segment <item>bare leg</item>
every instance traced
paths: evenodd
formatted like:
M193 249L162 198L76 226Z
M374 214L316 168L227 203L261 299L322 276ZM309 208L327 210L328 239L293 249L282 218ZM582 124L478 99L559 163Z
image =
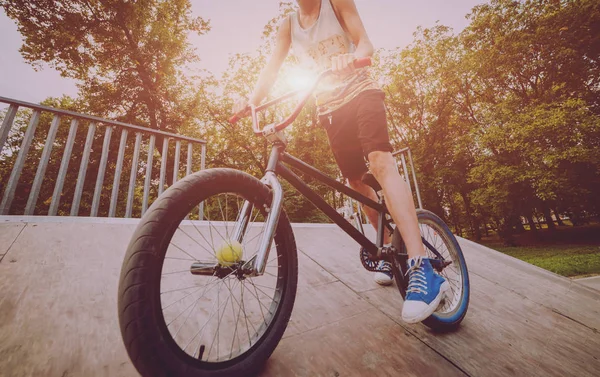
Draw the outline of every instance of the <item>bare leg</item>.
M378 201L377 195L373 189L369 186L365 184L359 179L349 180L349 186L363 195L376 202ZM378 212L370 207L364 205L362 206L370 222L377 232L378 216ZM384 231L384 244L388 244L391 243L391 238L388 231Z
M406 183L402 178L399 173L394 159L390 152L374 151L368 155L371 171L381 186L382 186L387 206L395 223L399 229L407 249L408 256L411 258L418 256L426 256L423 244L421 238L413 199L409 189Z

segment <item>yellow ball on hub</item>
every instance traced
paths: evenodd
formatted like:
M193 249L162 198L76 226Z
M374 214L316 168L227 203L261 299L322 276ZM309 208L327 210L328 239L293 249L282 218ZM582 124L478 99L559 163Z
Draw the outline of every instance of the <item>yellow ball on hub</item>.
M233 264L242 260L243 254L242 245L238 242L234 240L225 240L222 244L216 251L216 256L220 264L224 266L230 266Z

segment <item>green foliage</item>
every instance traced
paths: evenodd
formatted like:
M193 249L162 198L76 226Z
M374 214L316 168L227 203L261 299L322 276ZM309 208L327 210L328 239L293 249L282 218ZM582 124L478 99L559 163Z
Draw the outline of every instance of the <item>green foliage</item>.
M192 17L190 0L130 2L122 0L100 1L76 0L67 2L55 0L12 1L2 0L0 4L10 18L16 20L24 41L20 51L26 61L38 67L44 62L56 69L64 76L79 80L80 99L90 113L136 124L145 124L152 128L177 132L185 123L194 123L205 91L212 80L190 75L187 65L200 59L187 40L189 33L205 34L210 28L208 22L200 17Z
M543 215L550 227L554 227L551 211L577 218L600 215L596 193L600 190L599 138L600 126L598 102L598 63L600 59L600 39L595 31L600 22L600 5L594 1L528 1L495 0L474 8L469 17L472 23L457 36L449 28L439 25L429 29L418 29L413 44L387 57L386 64L388 104L392 125L401 131L401 140L415 152L425 206L444 216L459 234L466 228L468 235L480 238L480 225L487 222L506 239L522 229L521 220Z
M565 245L559 246L516 247L503 247L495 248L499 251L555 273L568 277L581 275L600 274L600 248L596 246Z
M392 142L396 148L411 147L425 207L441 215L458 234L478 238L491 227L508 242L514 234L524 231L522 223L543 217L550 231L556 226L552 217L568 216L575 225L600 215L600 35L600 3L594 0L492 0L471 10L469 27L457 34L444 25L416 29L413 42L401 50L377 52L373 72L384 84ZM188 34L209 32L208 21L191 15L190 0L129 2L125 1L0 1L8 16L16 20L25 41L21 51L27 62L38 66L44 62L79 82L80 98L49 99L49 105L110 117L122 121L176 132L208 140L207 167L234 167L260 177L268 165L270 142L253 134L249 119L234 125L227 123L234 101L248 96L269 56L278 26L294 8L293 2L280 3L280 13L265 25L262 46L253 54L238 54L231 58L229 68L218 83L209 73L192 72L188 67L200 57L187 41ZM341 180L324 132L317 124L314 107L310 104L287 133L290 153ZM15 203L16 208L23 208L51 119L42 118ZM28 114L20 111L0 162L0 182L6 181L28 121ZM326 221L325 217L286 184L286 209L293 221ZM104 129L96 131L82 210L89 211ZM56 175L69 121L64 118L46 175L52 180ZM81 125L67 179L74 182L86 133ZM307 183L335 207L341 207L344 197L308 178ZM290 102L259 115L261 125L277 122L290 112ZM292 56L285 63L272 95L282 94L290 89L284 77L297 63ZM101 204L101 215L107 211L115 166L108 166ZM126 188L134 136L129 135L121 186ZM42 213L54 185L44 183L39 205ZM110 161L116 160L120 132L113 133ZM168 153L168 177L172 177L173 142ZM154 158L153 180L157 180L159 156ZM146 165L143 152L139 164L140 178ZM74 187L67 183L64 196L68 198ZM199 161L200 148L196 148L193 161ZM63 214L69 211L69 203L61 204ZM119 201L118 213L124 212L124 201ZM157 140L157 152L161 150L162 140Z

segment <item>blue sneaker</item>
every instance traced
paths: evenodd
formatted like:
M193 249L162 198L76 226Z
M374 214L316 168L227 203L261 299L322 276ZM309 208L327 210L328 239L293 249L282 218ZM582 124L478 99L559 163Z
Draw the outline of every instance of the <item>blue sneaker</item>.
M392 268L390 263L383 260L380 260L377 266L377 273L376 271L373 278L375 282L380 285L387 286L392 284L393 278Z
M430 316L436 310L449 287L449 283L441 276L434 272L429 259L425 258L419 256L408 260L408 266L409 282L405 301L403 306L402 315L403 320L408 323L418 323Z

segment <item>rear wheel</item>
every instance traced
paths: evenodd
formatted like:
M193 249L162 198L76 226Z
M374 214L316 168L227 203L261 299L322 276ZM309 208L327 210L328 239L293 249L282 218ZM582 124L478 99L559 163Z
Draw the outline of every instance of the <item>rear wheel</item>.
M250 376L256 374L280 341L290 317L296 293L298 268L296 247L290 223L285 213L280 216L264 275L257 277L245 276L242 266L256 255L264 227L271 196L269 187L250 175L232 169L209 169L184 178L166 191L150 208L141 220L128 247L121 273L118 305L120 326L125 346L134 365L142 376ZM254 206L241 244L241 254L226 263L216 256L218 250L226 250L235 238L233 232L237 217L246 199ZM216 266L213 274L197 275L197 265Z
M433 330L448 331L457 328L466 315L470 296L469 276L463 253L456 239L446 224L437 216L430 211L422 210L417 210L418 223L423 240L427 242L425 248L428 258L439 259L427 244L427 243L441 254L444 260L453 262L438 272L449 282L450 290L434 314L433 314L422 322ZM393 244L398 253L394 256L393 267L395 278L402 297L405 298L407 285L407 273L405 249L400 233L396 227L393 236Z

